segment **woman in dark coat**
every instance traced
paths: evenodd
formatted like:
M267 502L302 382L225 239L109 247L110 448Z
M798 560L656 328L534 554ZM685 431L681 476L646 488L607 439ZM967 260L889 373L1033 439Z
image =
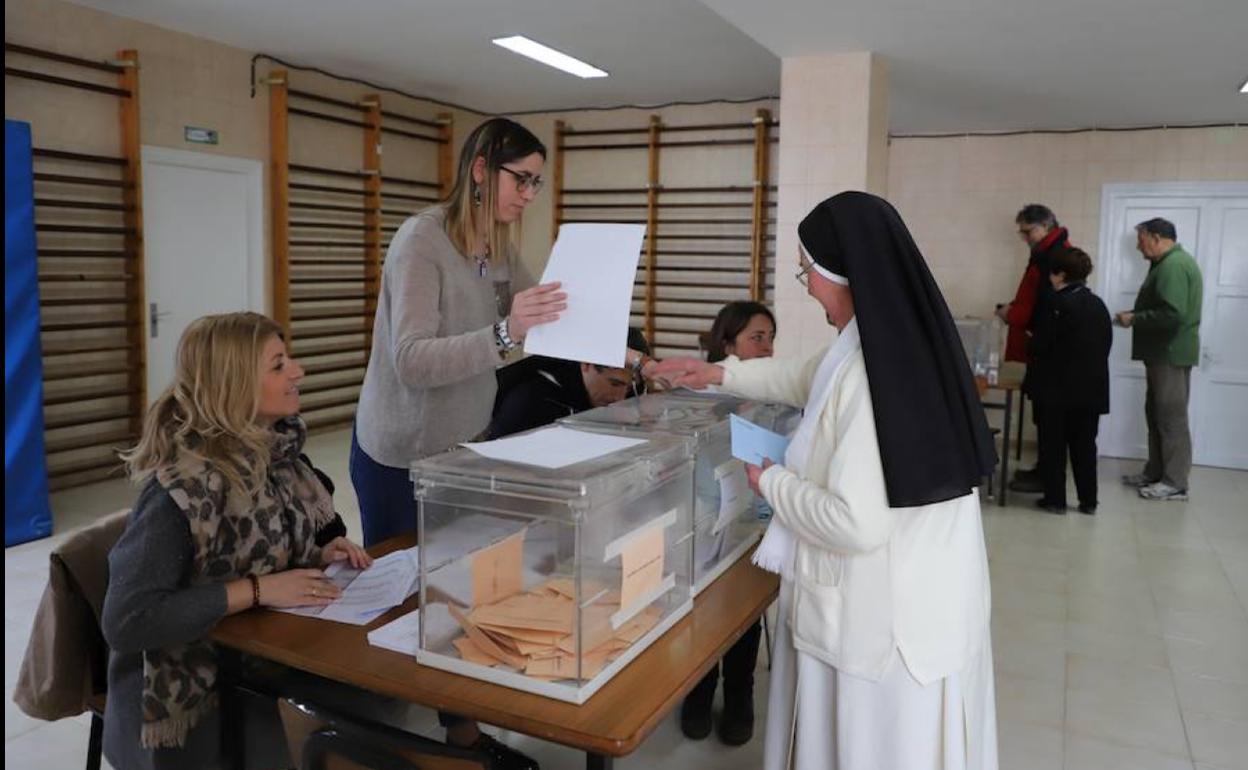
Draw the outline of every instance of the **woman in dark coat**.
M1037 506L1051 513L1064 513L1066 508L1065 466L1069 455L1081 513L1094 514L1097 506L1096 441L1100 416L1109 412L1108 356L1111 344L1111 319L1104 302L1087 288L1085 281L1093 266L1087 254L1073 247L1054 256L1051 263L1049 279L1055 292L1042 318L1037 317L1030 346L1031 359L1038 363L1032 393L1045 424L1039 434L1044 445L1040 447L1041 475L1045 490Z

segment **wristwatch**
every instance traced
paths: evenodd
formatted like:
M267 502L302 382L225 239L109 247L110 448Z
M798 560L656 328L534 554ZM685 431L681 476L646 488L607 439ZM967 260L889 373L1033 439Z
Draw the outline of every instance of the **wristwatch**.
M654 361L654 359L643 353L641 353L634 362L631 363L630 367L635 377L641 380L643 370L646 364Z
M519 343L515 342L511 337L507 328L509 319L505 318L494 324L494 332L496 344L499 348L501 353L506 353L519 347Z

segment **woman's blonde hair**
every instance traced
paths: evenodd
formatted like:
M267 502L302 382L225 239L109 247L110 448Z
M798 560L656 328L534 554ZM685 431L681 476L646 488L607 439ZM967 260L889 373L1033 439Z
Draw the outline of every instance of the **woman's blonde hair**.
M176 464L180 456L198 457L222 472L230 483L249 493L256 491L267 473L271 438L270 428L256 421L259 405L261 355L270 338L282 336L282 328L270 318L256 313L242 312L201 317L189 325L179 341L173 382L148 408L139 444L121 455L132 480L142 482L160 468Z
M472 256L474 235L483 218L487 234L489 255L493 262L505 261L513 248L516 235L511 224L498 222L495 215L495 199L501 166L536 153L546 158L546 147L532 132L514 121L501 117L488 120L472 131L465 141L459 157L455 183L446 201L446 231L451 241L463 255ZM484 158L485 178L480 185L475 184L472 174L473 164L478 157Z

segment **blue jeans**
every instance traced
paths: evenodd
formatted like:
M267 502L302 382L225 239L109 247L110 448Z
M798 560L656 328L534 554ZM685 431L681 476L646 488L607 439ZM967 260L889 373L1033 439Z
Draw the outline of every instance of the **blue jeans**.
M376 462L361 449L353 429L349 461L349 474L359 502L362 523L364 546L370 546L395 536L415 531L417 524L417 508L414 496L414 489L408 469L390 467Z
M365 547L370 546L401 534L415 531L417 526L417 508L414 495L414 487L407 469L393 468L376 462L361 449L353 428L349 462L349 474L359 502ZM447 729L468 720L439 710L439 723Z

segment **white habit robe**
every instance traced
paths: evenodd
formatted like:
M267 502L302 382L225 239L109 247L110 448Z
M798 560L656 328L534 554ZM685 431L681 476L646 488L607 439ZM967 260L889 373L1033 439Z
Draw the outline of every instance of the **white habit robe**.
M782 573L764 752L766 770L996 770L998 765L989 617L989 584L977 489L963 497L919 507L892 508L888 505L868 383L855 321L850 323L827 352L804 362L770 359L726 360L723 391L807 407L785 463L766 470L759 487L776 513L759 553L759 563Z

